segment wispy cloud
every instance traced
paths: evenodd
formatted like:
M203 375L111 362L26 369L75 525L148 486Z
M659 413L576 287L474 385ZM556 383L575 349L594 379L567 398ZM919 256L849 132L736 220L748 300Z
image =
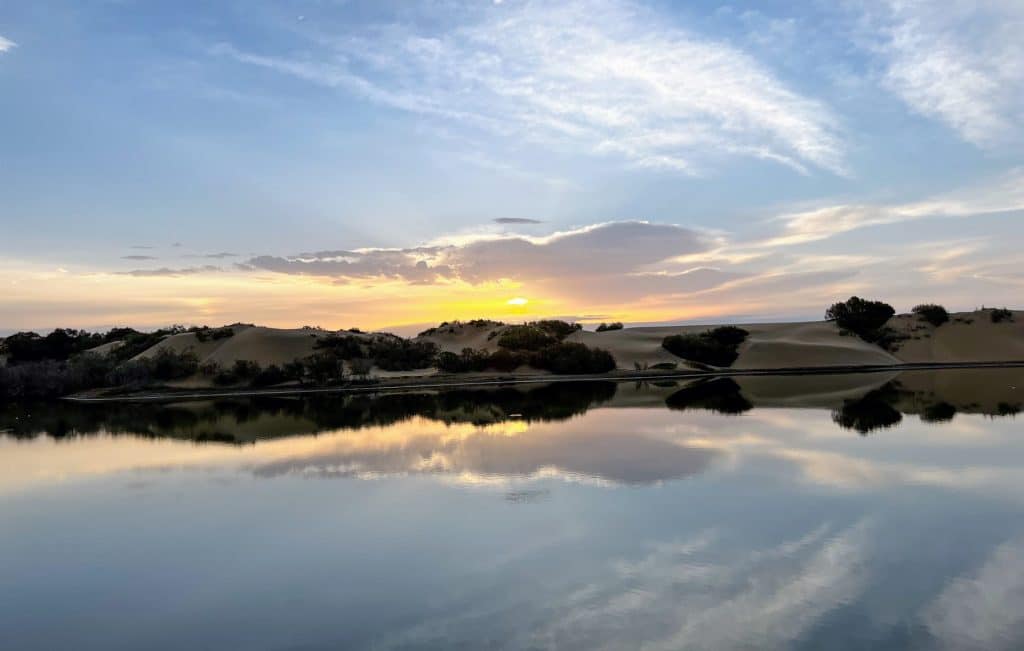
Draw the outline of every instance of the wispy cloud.
M17 44L4 36L0 36L0 53L6 52L12 49L17 46Z
M187 254L182 256L183 258L204 259L224 259L234 257L238 257L239 254L230 252L216 252L218 253L198 254Z
M203 266L173 269L171 268L145 269L133 270L121 272L114 272L118 275L123 275L137 277L173 277L206 273L219 272L223 270L219 267L208 265Z
M805 243L824 239L846 232L861 228L929 218L964 217L1024 210L1024 169L1015 169L994 181L913 202L898 204L838 204L782 215L775 220L784 223L784 233L759 242L758 247L772 247Z
M563 149L620 157L633 166L693 174L722 156L746 156L777 162L805 172L812 167L842 173L845 150L836 120L827 107L792 90L764 66L737 48L670 26L670 19L626 0L576 0L560 3L505 3L488 7L477 21L434 33L407 25L388 25L358 34L322 35L312 55L298 56L259 54L221 44L214 51L244 63L260 66L325 86L340 88L377 103Z
M128 260L141 261L150 260L154 260L159 259L155 256L143 255L127 255L125 256L121 256L121 259Z
M539 224L543 221L533 219L523 218L497 218L492 221L499 224Z
M1024 4L1010 0L971 2L964 0L888 0L884 3L870 5L869 20L881 34L877 49L886 60L884 83L916 112L942 121L954 129L967 141L983 147L993 147L1023 136L1020 117L1024 110Z

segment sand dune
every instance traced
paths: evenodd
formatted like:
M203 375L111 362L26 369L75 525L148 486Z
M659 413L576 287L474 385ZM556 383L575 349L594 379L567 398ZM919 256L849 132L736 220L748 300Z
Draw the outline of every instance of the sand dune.
M890 320L890 327L912 337L902 342L896 354L899 359L909 362L946 361L950 362L1024 360L1024 312L1015 312L1013 321L992 324L990 312L978 312L953 314L951 321L938 327L922 322L910 315L899 315Z
M908 315L895 316L890 323L893 329L908 336L893 353L853 336L845 335L831 322L744 324L750 335L742 345L733 368L743 369L895 364L902 362L956 362L1024 360L1024 313L1017 312L1013 322L992 324L988 312L953 314L954 320L937 328ZM253 360L263 365L280 364L314 354L317 339L334 333L307 329L282 329L237 325L232 337L202 342L191 332L172 336L140 355L151 356L159 349L194 350L202 362L213 362L226 367L238 360ZM668 335L706 331L711 325L640 327L602 332L580 331L569 336L567 340L605 349L613 355L620 369L631 370L637 365L648 366L661 363L675 363L681 371L691 365L663 349L660 343ZM466 348L495 351L500 334L507 326L487 323L446 325L416 339L435 343L441 351L459 352ZM845 393L838 387L836 391L824 390L833 399ZM426 375L434 373L432 369L396 375ZM374 374L383 377L397 374L375 370ZM381 336L377 334L357 334L361 337ZM751 384L754 393L761 391Z

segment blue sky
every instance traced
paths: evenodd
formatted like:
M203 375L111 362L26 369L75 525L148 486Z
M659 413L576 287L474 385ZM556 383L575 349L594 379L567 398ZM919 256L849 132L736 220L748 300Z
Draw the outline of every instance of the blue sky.
M1024 6L1013 0L890 0L883 2L643 2L630 0L356 2L57 2L8 4L0 8L1 268L11 295L0 294L0 328L251 319L277 325L314 316L331 324L397 325L434 319L440 296L461 296L455 312L498 314L508 297L529 297L531 314L621 318L631 321L819 315L822 302L848 291L878 295L906 310L916 300L940 300L958 308L1017 301L1024 277L1016 265L1024 206L1024 44ZM398 312L367 299L370 295L408 305Z

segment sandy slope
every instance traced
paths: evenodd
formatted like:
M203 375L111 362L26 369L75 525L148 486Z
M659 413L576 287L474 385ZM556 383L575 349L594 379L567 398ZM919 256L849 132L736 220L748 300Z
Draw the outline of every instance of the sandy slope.
M508 327L494 323L478 325L471 325L467 323L458 323L443 327L439 326L433 334L416 336L415 340L428 341L437 345L440 351L458 353L467 348L472 348L476 350L486 350L492 352L498 349L497 338Z
M899 363L897 359L878 347L854 337L840 335L834 324L827 322L764 324L742 325L751 334L741 347L739 357L732 367L739 368L772 368ZM661 341L668 335L702 332L712 326L669 326L663 327L629 328L601 333L583 332L577 333L570 338L592 346L604 348L613 354L620 368L633 368L635 363L684 362L661 348Z
M906 362L958 361L1015 361L1024 360L1024 312L1016 311L1012 322L992 323L989 311L980 312L953 314L951 321L936 327L923 322L911 315L900 315L890 320L890 327L902 333L915 337L902 342L896 356Z

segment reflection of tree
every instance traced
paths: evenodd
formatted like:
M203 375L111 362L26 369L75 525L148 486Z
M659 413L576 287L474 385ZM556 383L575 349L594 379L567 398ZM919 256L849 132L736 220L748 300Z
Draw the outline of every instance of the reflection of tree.
M925 406L921 413L920 418L923 422L934 423L949 422L954 418L957 412L956 407L946 401L941 401Z
M709 381L701 382L685 387L669 396L665 402L669 409L683 411L695 409L709 410L724 414L740 414L753 408L752 404L742 395L739 385L730 378L722 378Z
M860 399L846 401L844 405L832 411L832 420L841 427L855 430L863 435L873 431L893 427L902 421L902 414L891 405L897 399L897 393L891 382L878 389L871 391Z
M261 397L175 404L133 403L88 404L68 402L0 406L0 430L17 438L32 438L44 434L56 438L96 435L102 433L191 439L197 441L246 443L261 438L306 434L327 430L388 426L417 416L446 423L472 423L478 425L501 422L514 417L527 421L551 421L568 419L612 398L617 390L614 382L568 382L546 385L528 390L505 388L490 390L458 390L436 393L409 392L388 394L321 394L305 397ZM260 431L260 418L275 421L271 432Z

